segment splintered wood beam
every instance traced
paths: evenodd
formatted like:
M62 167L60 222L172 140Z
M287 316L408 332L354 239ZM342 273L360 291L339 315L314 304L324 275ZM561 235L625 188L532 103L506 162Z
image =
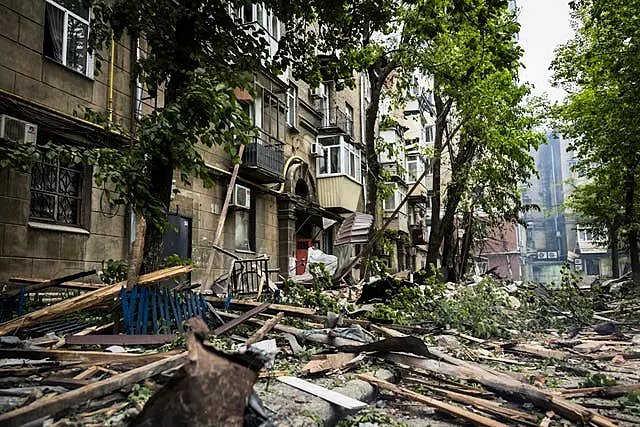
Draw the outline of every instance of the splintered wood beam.
M0 324L0 336L14 332L21 328L27 327L56 318L63 315L80 311L110 301L118 297L121 288L126 285L126 280L115 284L106 286L102 288L57 303L16 318L4 323ZM138 285L147 285L183 275L192 270L191 266L177 266L153 272L139 277Z
M0 415L0 425L7 427L20 426L45 416L54 416L60 412L93 399L99 398L122 388L181 365L186 361L188 352L184 352L168 358L151 363L101 381L95 382L71 391L55 396L41 398L29 405Z
M219 335L229 331L252 317L266 310L272 304L268 303L264 303L244 313L238 317L222 325L216 329L212 333L215 335Z
M92 283L77 282L71 281L65 281L64 283L56 284L55 287L78 290L90 291L102 288L109 285L104 284ZM37 278L32 278L14 277L9 279L10 283L21 284L38 284L43 283L48 281L47 279Z
M20 359L37 360L48 359L54 361L77 361L94 364L113 364L122 363L140 365L146 364L172 356L175 352L154 353L142 354L117 353L93 351L53 350L2 349L0 350L0 359Z
M357 377L362 380L372 384L396 394L427 405L447 414L475 423L473 424L491 427L507 427L507 425L489 418L477 414L460 407L446 403L436 399L419 394L407 389L402 388L368 374L358 374Z
M270 330L274 328L274 326L280 322L284 316L284 312L279 312L275 317L270 319L265 322L263 326L250 337L246 340L244 344L248 346L249 345L254 344L263 338Z
M69 345L119 345L123 346L130 345L159 345L171 342L175 339L175 334L169 334L149 335L144 335L75 335L69 335L65 337L65 343Z
M267 311L270 312L283 312L287 315L302 317L315 315L316 311L315 309L300 307L278 304L271 304ZM232 309L244 310L262 305L261 303L253 301L236 299L232 299L230 305ZM205 295L205 300L211 303L215 307L224 307L226 300L224 299L209 295Z
M63 283L71 281L77 279L95 274L96 269L87 271L73 274L37 283L35 283L25 286L24 289L25 294L34 292L50 287L59 285ZM3 296L8 297L13 297L19 295L22 289L18 288L16 289L12 289L6 292Z

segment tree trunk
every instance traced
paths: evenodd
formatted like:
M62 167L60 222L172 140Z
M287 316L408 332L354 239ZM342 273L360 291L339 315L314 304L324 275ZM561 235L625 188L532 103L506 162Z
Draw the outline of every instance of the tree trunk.
M380 174L380 165L376 151L375 144L375 127L379 108L379 104L381 92L381 86L378 84L376 76L376 69L373 68L368 71L368 76L371 88L371 103L366 107L365 114L365 134L364 139L365 153L367 164L366 185L366 192L367 200L365 208L366 213L372 215L374 219L374 223L378 223L377 198L377 185Z
M620 274L619 267L619 242L618 229L612 227L610 234L611 261L612 265L612 274L613 278L619 278Z
M188 84L191 72L197 69L198 65L192 54L199 49L193 23L187 17L183 17L176 25L176 32L179 37L177 47L173 53L174 62L182 65L179 72L173 73L167 85L165 96L165 106L177 100L181 92ZM152 185L151 192L162 204L167 213L170 207L173 177L173 162L171 158L163 160L156 158L151 154L148 164L150 171ZM144 261L141 270L145 272L156 271L163 263L163 257L165 229L155 224L147 224L147 231L145 236ZM170 156L170 147L166 146L161 149L156 149L164 156Z
M628 167L625 182L626 193L625 194L625 219L627 224L631 225L631 226L628 232L628 240L632 277L635 284L640 284L640 261L638 243L638 230L633 226L635 210L634 208L635 196L635 189L636 181L633 167Z
M473 237L471 232L473 224L473 205L470 211L465 214L466 218L465 223L465 231L462 249L460 257L460 262L458 270L459 272L458 280L462 279L463 276L467 274L468 268L468 261L471 249Z
M444 129L446 125L446 115L444 103L440 95L436 93L434 97L436 116L434 147L434 156L432 162L432 172L433 176L432 180L433 196L431 199L431 230L429 236L426 261L428 266L437 267L437 263L439 256L439 251L443 236L440 220L441 198L441 194L440 190L441 184L441 158L443 146ZM433 87L437 87L435 82Z
M376 149L375 125L378 117L380 97L389 75L396 67L395 63L389 62L386 58L382 58L367 70L367 78L369 79L371 90L371 101L365 111L365 133L364 138L365 152L368 169L366 179L366 188L367 202L365 208L366 212L374 217L375 223L379 223L379 213L377 207L377 186L380 175L380 165Z

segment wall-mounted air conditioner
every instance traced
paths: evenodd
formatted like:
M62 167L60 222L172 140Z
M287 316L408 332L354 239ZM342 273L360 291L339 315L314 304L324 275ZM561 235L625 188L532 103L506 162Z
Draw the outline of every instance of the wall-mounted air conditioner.
M6 115L0 115L0 137L18 143L35 143L37 139L37 125Z
M547 259L547 252L539 251L541 252L537 252L537 258L540 259Z
M558 259L558 252L556 251L549 251L547 254L547 259Z
M317 143L312 143L310 147L310 155L313 157L321 157L322 155L322 145Z
M240 208L246 209L250 209L250 205L251 201L250 196L250 189L241 185L236 184L234 189L233 198L233 206Z

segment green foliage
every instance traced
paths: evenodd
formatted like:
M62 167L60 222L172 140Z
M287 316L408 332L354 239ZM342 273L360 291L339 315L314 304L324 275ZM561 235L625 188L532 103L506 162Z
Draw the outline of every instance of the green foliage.
M118 259L119 260L109 259L103 266L101 277L101 280L106 284L113 284L121 282L127 279L127 274L128 264L126 260Z
M164 267L166 268L180 266L196 266L190 258L183 259L180 256L176 254L172 254L172 255L167 256L164 261Z
M304 307L315 308L319 314L323 315L330 311L335 312L339 312L340 308L337 302L332 298L324 294L323 291L328 288L327 285L331 286L330 276L328 283L326 274L321 274L314 278L311 289L309 289L303 284L290 279L285 280L283 284L283 303L290 305ZM317 266L313 269L317 271L320 264L312 264ZM326 271L323 265L321 268Z
M640 261L637 248L638 241L640 198L637 177L640 173L640 124L637 119L640 115L640 90L637 83L640 78L640 62L638 52L640 29L637 20L638 0L623 2L610 0L571 1L575 33L574 37L556 51L556 57L552 64L555 84L563 87L568 94L564 102L553 109L555 124L559 132L574 140L570 148L577 161L575 169L589 184L579 186L569 205L590 225L608 234L600 234L600 238L611 244L616 231L620 231L630 250L631 265L636 280L640 280Z
M552 327L561 329L589 325L592 320L594 311L603 307L603 298L600 289L580 290L578 284L581 279L579 275L572 271L567 265L562 268L562 278L560 283L552 283L546 286L541 284L532 290L522 289L517 296L523 305L523 310L531 314L522 320L527 330L541 330Z
M150 388L139 384L134 384L130 393L127 398L128 400L137 404L144 405L155 392Z
M609 378L604 374L597 373L595 374L590 374L586 376L584 381L579 384L581 388L599 387L612 386L617 385L616 381Z
M403 427L408 426L407 424L397 423L388 415L386 411L379 409L369 407L371 408L366 408L360 411L355 415L348 416L348 417L339 421L337 425L339 427L358 427L362 425L376 425L394 427Z

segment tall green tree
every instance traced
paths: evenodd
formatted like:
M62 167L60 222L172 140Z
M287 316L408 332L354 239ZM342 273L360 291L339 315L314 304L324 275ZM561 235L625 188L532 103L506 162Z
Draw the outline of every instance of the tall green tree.
M434 266L440 258L442 265L447 267L448 279L455 280L457 275L455 258L456 242L454 234L456 215L462 202L469 204L479 185L486 188L481 199L476 201L483 204L482 208L509 218L521 207L516 183L521 179L526 179L532 171L533 160L525 153L528 148L537 144L540 138L532 129L536 120L522 104L529 89L517 84L517 71L522 53L515 38L519 28L514 15L504 3L476 17L485 23L479 27L474 20L463 20L454 32L446 33L434 40L427 68L434 77L434 91L436 118L433 170L434 196L432 200L431 231L426 262ZM446 157L452 172L451 182L447 184L445 192L441 192L442 185L441 168ZM494 201L491 210L489 201Z
M575 37L557 50L553 65L555 83L562 86L568 93L566 101L555 109L559 131L574 140L573 149L579 161L578 167L587 179L606 187L612 195L618 196L623 210L620 224L626 231L625 239L628 247L634 280L640 284L640 255L638 236L640 225L638 210L640 206L637 177L640 170L640 57L640 18L637 13L640 1L602 0L583 0L571 2L572 14L576 29ZM592 218L600 218L597 222L603 224L607 222L600 211L588 209L579 213ZM613 170L617 179L608 179Z

